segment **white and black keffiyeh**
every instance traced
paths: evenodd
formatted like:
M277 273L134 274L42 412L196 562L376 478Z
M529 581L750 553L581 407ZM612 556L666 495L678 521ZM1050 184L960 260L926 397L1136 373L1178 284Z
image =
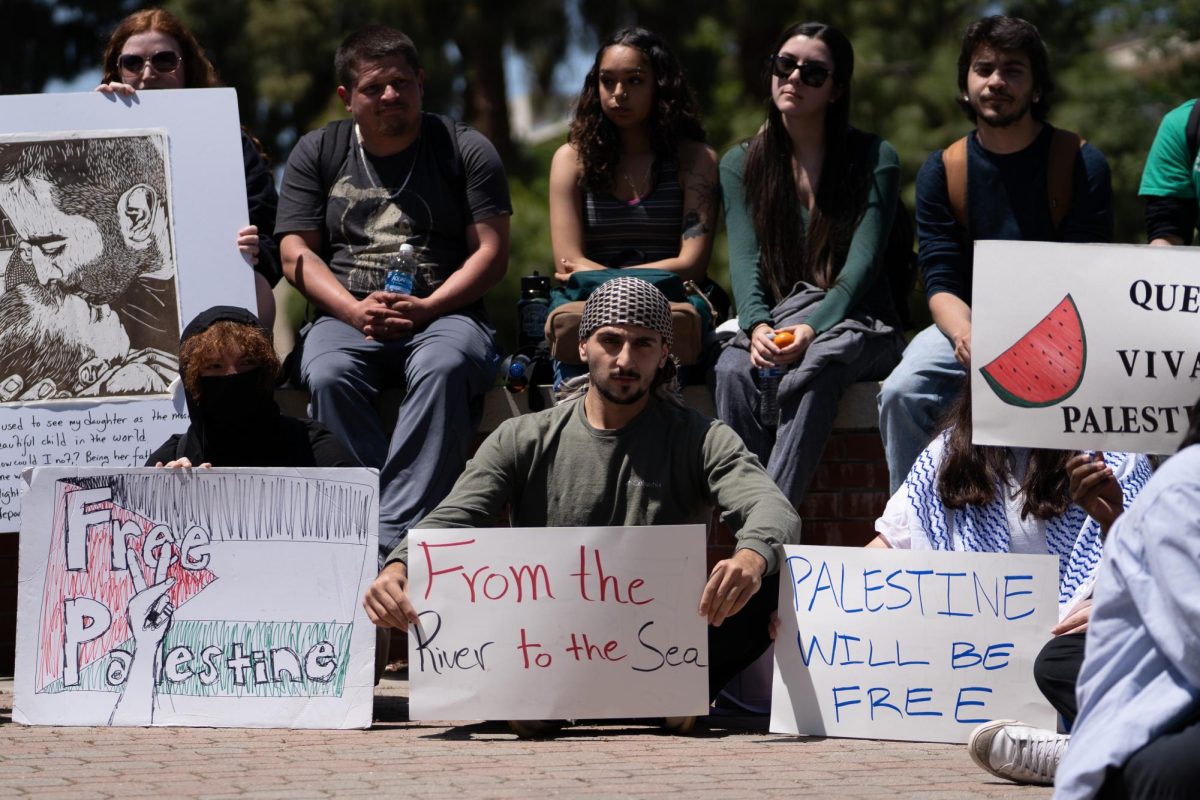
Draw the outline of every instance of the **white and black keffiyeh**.
M598 328L608 325L634 325L651 329L659 333L670 351L673 346L673 327L669 302L662 292L647 281L634 277L619 277L607 281L593 291L587 300L581 317L579 336L581 341L587 338Z

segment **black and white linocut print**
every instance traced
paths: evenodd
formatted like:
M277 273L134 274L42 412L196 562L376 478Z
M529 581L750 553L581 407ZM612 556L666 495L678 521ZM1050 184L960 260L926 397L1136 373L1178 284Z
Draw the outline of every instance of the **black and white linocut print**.
M171 208L171 189L167 133L163 129L0 135L0 404L165 395L178 370L179 303Z

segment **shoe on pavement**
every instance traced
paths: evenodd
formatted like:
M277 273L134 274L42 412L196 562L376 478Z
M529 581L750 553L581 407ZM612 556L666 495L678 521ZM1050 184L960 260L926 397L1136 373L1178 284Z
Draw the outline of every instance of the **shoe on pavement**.
M697 720L697 716L677 716L675 717L665 717L662 721L662 727L668 732L674 735L684 736L689 735L693 732Z
M976 765L995 776L1019 783L1052 786L1058 765L1070 739L1069 735L1026 725L1014 720L994 720L978 727L972 732L968 745L970 756Z
M511 731L520 738L526 740L552 738L568 725L568 720L508 720L507 723Z

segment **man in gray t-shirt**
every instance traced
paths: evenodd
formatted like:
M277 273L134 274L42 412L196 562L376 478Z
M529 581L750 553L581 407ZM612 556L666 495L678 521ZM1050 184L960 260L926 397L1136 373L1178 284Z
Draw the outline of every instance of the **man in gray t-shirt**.
M362 464L380 469L380 549L386 555L410 526L441 501L461 471L476 427L472 404L493 382L496 359L494 334L483 311L482 298L506 273L511 209L504 169L493 146L479 132L422 111L423 73L413 41L397 30L373 25L348 36L337 50L338 93L353 118L305 135L294 148L284 173L276 225L285 275L317 308L320 316L305 332L300 370L311 393L312 414L339 435ZM412 244L419 264L411 295L384 291L388 268L404 243ZM407 389L394 432L385 431L373 406L379 392L392 385Z

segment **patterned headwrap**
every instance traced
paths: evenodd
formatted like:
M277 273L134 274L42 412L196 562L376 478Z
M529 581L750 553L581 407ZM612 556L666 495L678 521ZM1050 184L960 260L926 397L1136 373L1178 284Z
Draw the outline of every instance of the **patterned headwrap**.
M669 352L673 346L673 326L669 302L660 290L646 281L635 277L619 277L607 281L593 291L587 300L580 320L579 337L581 341L587 338L598 328L608 325L634 325L651 329L661 334Z

